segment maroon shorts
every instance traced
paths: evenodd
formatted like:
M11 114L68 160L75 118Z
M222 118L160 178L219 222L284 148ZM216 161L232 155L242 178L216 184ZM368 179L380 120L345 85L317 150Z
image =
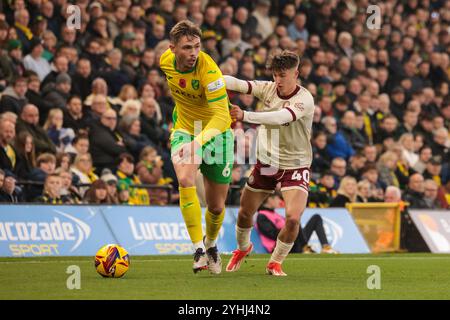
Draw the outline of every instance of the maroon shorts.
M246 187L250 190L256 192L260 192L273 193L278 183L281 183L281 191L284 191L294 189L298 189L308 193L309 191L310 169L305 167L296 169L281 169L269 170L270 166L263 164L258 160L254 169L248 179Z

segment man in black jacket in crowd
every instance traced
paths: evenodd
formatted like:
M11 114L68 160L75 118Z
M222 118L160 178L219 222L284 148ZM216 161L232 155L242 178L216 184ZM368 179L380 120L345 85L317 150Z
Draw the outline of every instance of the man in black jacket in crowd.
M77 95L81 97L83 101L88 97L91 92L91 88L94 77L91 66L90 60L86 58L82 58L78 60L76 67L76 72L72 78L73 82L72 83L72 93Z
M14 80L12 84L3 91L0 102L0 114L7 111L11 111L19 115L22 109L27 102L27 99L25 95L27 91L27 79L23 77L19 77Z
M68 98L66 109L65 108L64 113L63 128L72 128L77 134L81 130L87 130L91 119L89 117L83 110L82 99L78 96L75 95Z
M41 82L37 74L33 71L27 69L26 74L28 81L28 89L26 93L26 98L28 99L28 103L35 105L39 111L40 125L43 126L47 118L49 112L54 106L52 103L43 97L41 89Z
M92 157L94 160L94 166L99 175L104 168L108 168L112 171L115 171L118 157L121 153L129 152L125 146L123 139L116 129L117 125L117 114L113 109L109 109L104 112L99 121L95 121L90 129L89 139L90 137L90 150Z
M23 109L18 120L16 128L16 135L23 131L28 131L33 137L34 142L36 150L36 154L39 154L47 152L54 154L56 154L56 148L43 128L39 124L39 111L36 106L31 104L26 104Z
M409 203L409 207L415 209L424 209L428 208L428 205L424 199L424 179L422 175L418 173L414 173L416 174L411 175L409 179L408 187L403 196L403 200Z
M4 174L4 179L3 184L0 188L0 203L18 203L22 201L22 197L20 188L16 187L16 184L17 178L11 171L7 170Z
M1 169L13 171L15 169L17 162L17 153L15 149L12 145L15 137L15 124L8 119L0 119L0 167Z
M160 146L168 140L169 135L168 131L164 130L157 121L156 114L156 102L152 97L148 97L143 99L141 107L141 112L140 116L141 124L141 132L147 136L156 146Z

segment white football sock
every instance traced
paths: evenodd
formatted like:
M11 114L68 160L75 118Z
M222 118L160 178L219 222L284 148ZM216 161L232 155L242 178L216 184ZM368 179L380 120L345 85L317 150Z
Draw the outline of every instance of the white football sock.
M200 248L204 251L203 252L207 251L205 249L205 243L204 245L203 241L201 241L193 243L195 252L198 248Z
M236 237L238 245L239 250L244 251L248 249L250 245L250 238L251 232L253 228L252 227L248 228L242 228L237 225L236 226Z
M277 239L276 246L271 256L269 263L272 262L276 262L281 264L289 253L294 244L295 243L286 243L282 242L278 237Z
M207 237L205 237L205 248L208 249L215 246L216 244L216 239L212 240Z

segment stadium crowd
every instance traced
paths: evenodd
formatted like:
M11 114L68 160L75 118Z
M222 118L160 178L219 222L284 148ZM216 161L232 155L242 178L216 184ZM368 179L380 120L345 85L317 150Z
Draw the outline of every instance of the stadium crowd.
M247 80L272 80L264 65L271 54L284 50L295 51L301 58L300 81L314 96L316 105L312 141L314 154L309 207L342 207L349 202L389 202L404 199L414 208L450 208L450 130L450 1L389 0L378 3L380 21L372 19L367 11L370 1L334 0L282 0L278 1L210 0L137 0L90 1L86 0L1 0L0 8L0 202L144 204L160 205L169 203L165 190L145 187L147 185L171 186L174 193L171 202L175 204L178 186L170 157L169 139L174 105L166 82L158 65L160 56L169 47L168 32L179 21L188 19L201 26L203 33L203 48L218 64L223 73ZM240 192L252 167L248 160L254 145L254 135L243 136L246 152L236 156L228 204L238 206ZM230 101L249 111L260 110L263 106L252 95L229 93ZM72 3L81 10L79 30L67 23L76 21L68 8ZM253 133L254 126L237 122L234 128Z

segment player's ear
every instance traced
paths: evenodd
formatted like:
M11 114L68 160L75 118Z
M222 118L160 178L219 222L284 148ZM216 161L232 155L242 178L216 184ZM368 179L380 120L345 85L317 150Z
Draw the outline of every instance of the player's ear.
M174 52L175 46L172 42L169 44L170 51L171 50L173 52Z

